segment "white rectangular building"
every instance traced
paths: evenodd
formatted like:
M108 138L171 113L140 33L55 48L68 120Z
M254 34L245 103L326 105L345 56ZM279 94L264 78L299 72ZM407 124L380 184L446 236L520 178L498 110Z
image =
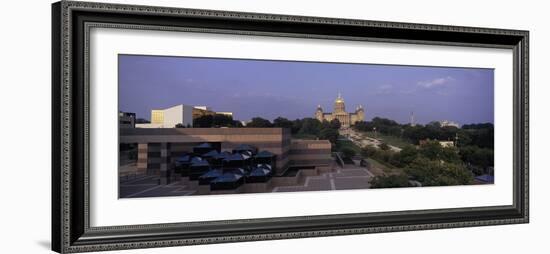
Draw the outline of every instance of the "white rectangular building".
M151 111L151 123L147 124L136 124L136 128L175 128L177 124L181 124L186 127L193 127L193 107L191 106L181 104L169 108L163 109L156 109Z

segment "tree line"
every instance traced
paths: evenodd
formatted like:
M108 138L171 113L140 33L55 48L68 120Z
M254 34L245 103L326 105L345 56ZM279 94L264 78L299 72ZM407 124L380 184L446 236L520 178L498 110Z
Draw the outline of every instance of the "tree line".
M399 152L395 152L389 149L385 150L372 147L366 147L362 149L362 155L366 157L370 157L394 167L403 168L404 174L375 177L371 182L371 188L405 187L410 185L409 180L413 180L422 184L422 186L437 186L460 185L468 184L473 180L474 174L471 172L463 161L457 147L442 147L438 141L429 141L417 147L410 145L405 147Z
M320 121L314 118L307 118L291 120L283 117L277 117L271 123L269 120L258 117L253 117L250 122L246 124L246 127L265 128L274 127L285 128L290 129L291 133L295 135L308 135L320 139L324 139L329 140L332 144L336 143L339 134L337 130L341 127L341 123L336 119L330 121Z
M359 122L355 124L353 128L359 131L370 132L375 130L380 133L386 135L399 137L414 145L419 145L421 140L426 140L455 141L455 152L471 171L478 174L490 173L490 168L494 163L494 125L491 123L467 124L459 128L452 126L441 126L439 122L432 122L425 125L418 125L412 126L408 124L400 124L392 120L376 117L368 122ZM387 162L391 156L386 151L381 151L379 156L383 161Z
M473 180L473 176L491 173L494 165L494 126L490 123L467 124L459 128L454 126L442 126L437 122L432 122L425 125L418 125L400 124L392 120L377 117L368 122L357 122L353 128L358 131L367 132L375 131L381 134L398 137L408 142L412 145L403 147L400 152L394 152L385 144L380 145L379 148L371 147L362 148L361 154L365 157L369 157L392 167L403 168L405 174L375 177L371 182L372 188L381 188L405 186L409 186L411 180L419 181L423 186L436 186L466 184ZM442 147L439 141L454 141L455 147Z
M418 145L420 140L424 140L428 139L435 140L442 140L457 141L457 146L477 146L481 148L494 148L494 127L492 123L470 124L464 125L460 128L452 126L441 126L439 122L431 122L425 125L420 124L413 126L409 124L400 124L392 120L383 118L376 117L369 121L364 121L358 122L352 127L356 130L366 132L370 132L375 131L381 134L403 138L413 144Z
M308 135L320 139L325 139L330 141L334 144L338 138L338 130L341 125L337 118L329 122L327 121L320 121L314 118L307 118L291 120L283 117L277 117L272 121L259 117L252 118L250 122L246 123L244 127L241 122L235 120L230 116L218 114L213 115L206 115L193 119L193 127L202 128L236 127L265 128L270 128L277 127L290 129L292 134ZM175 127L182 128L189 127L180 124Z

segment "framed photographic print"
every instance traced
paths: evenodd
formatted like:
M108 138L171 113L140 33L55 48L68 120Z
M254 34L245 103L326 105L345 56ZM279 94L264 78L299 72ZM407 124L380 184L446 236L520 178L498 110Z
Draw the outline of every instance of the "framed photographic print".
M354 234L522 223L528 223L528 31L218 11L63 1L52 4L52 39L52 109L52 250L63 253Z

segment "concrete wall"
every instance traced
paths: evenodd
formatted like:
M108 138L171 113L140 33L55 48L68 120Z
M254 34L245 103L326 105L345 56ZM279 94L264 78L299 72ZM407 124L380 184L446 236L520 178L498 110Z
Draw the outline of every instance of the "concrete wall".
M260 150L266 150L276 155L276 173L281 173L287 168L289 163L288 156L290 149L290 132L288 129L276 128L170 128L148 129L135 128L137 129L125 129L120 131L120 143L134 143L141 144L142 150L145 150L145 144L152 144L148 151L148 157L149 165L158 163L154 158L158 157L158 153L150 153L156 150L156 144L169 143L171 148L170 153L173 162L174 158L183 153L192 151L192 147L201 143L208 142L220 142L222 150L230 151L240 144L248 144L256 147ZM138 160L140 159L138 152Z
M174 128L177 124L181 123L185 126L192 126L193 122L193 107L186 105L178 105L170 108L164 109L164 123L163 121L164 128Z
M181 123L183 123L183 105L178 105L173 107L165 109L164 110L164 117L163 126L165 128L174 128L176 124Z
M292 140L291 143L290 150L288 158L290 162L289 166L313 166L317 167L330 165L332 161L331 152L331 143L327 140Z

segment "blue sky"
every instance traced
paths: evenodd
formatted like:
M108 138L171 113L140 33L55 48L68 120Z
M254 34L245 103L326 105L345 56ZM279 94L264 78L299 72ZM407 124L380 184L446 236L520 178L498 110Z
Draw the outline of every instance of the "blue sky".
M150 56L126 55L119 55L119 110L136 113L139 118L149 119L151 109L170 107L178 104L210 106L214 111L232 111L235 119L247 121L256 115L271 120L279 116L291 119L313 117L317 105L321 105L325 112L332 112L334 100L340 91L345 101L347 112L353 111L360 103L366 109L365 114L367 120L377 116L392 119L402 123L408 122L410 113L414 112L417 123L424 123L441 120L449 120L464 124L472 123L493 122L494 116L494 77L492 69L457 68L413 66L327 63L280 61Z

